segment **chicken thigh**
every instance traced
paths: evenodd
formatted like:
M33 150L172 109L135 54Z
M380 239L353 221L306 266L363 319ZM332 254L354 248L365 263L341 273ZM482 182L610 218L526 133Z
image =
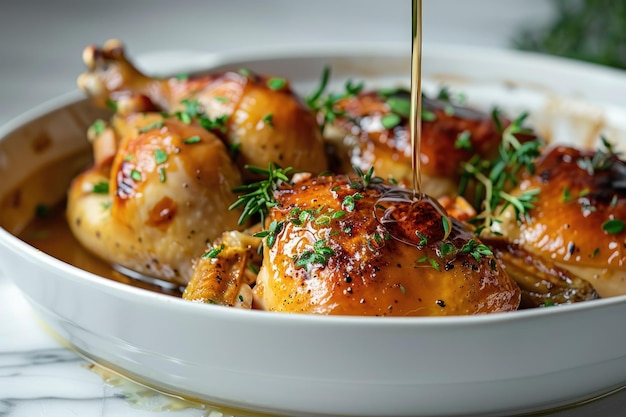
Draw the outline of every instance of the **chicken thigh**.
M256 307L271 311L333 315L410 316L465 315L516 310L520 301L520 290L502 271L489 250L459 224L454 220L446 238L444 223L440 217L435 221L417 216L411 219L412 224L428 221L437 238L417 232L420 241L415 244L406 243L390 232L375 213L381 197L390 188L382 184L367 184L367 180L338 175L333 176L304 178L292 185L283 185L275 194L277 204L270 211L270 225L264 241L264 259L254 289Z
M536 161L534 173L525 171L519 185L510 195L519 196L532 190L536 191L536 200L525 215L517 217L514 207L510 207L500 215L497 223L499 231L508 240L539 259L546 259L561 268L587 280L602 297L626 294L626 165L605 140L605 149L594 151L576 149L571 147L557 146L547 151Z
M68 222L73 233L82 245L105 261L142 274L185 285L191 276L192 260L225 229L233 230L238 228L239 210L230 211L229 206L237 198L232 189L242 183L241 176L221 140L210 132L195 124L186 124L175 118L165 118L159 113L136 113L125 116L114 116L111 127L100 121L100 128L92 127L91 132L97 152L95 165L74 179L68 194L67 211Z
M351 172L353 166L366 170L373 166L378 176L395 180L398 184L410 187L412 183L412 148L408 122L410 106L409 93L401 90L391 92L379 91L361 92L338 100L333 107L337 117L325 129L325 136L332 145L336 158L337 172ZM456 194L463 163L477 154L487 159L495 155L502 136L490 115L453 104L449 101L424 97L423 102L421 148L421 167L423 192L434 197Z

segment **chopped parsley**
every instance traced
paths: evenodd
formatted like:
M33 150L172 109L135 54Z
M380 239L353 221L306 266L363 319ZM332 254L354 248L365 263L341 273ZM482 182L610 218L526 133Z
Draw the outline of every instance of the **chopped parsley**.
M130 174L130 176L133 180L137 181L141 181L142 179L142 174L137 169L133 169Z
M109 190L109 182L107 181L102 181L93 185L92 192L98 194L108 194Z
M469 254L474 257L475 261L479 261L482 256L493 256L493 252L486 245L479 243L473 239L471 239L461 247L460 252L462 253Z
M197 135L195 135L183 140L184 145L185 144L195 144L200 142L201 140L201 138Z
M602 228L606 233L611 234L617 234L622 232L625 228L625 224L622 220L616 219L612 219L607 221L602 224Z
M145 126L140 129L139 130L140 133L145 133L151 130L155 129L159 129L163 127L164 125L165 124L161 121L156 122L152 123L151 123Z
M272 90L279 90L283 88L287 83L286 79L277 77L274 77L267 80L267 86Z
M465 130L459 134L456 139L454 145L455 149L472 150L471 136L471 132L469 130Z
M274 127L273 120L273 114L271 113L269 113L265 115L262 120L264 124L265 124L270 127Z
M323 238L314 242L313 249L303 252L300 256L296 256L294 260L297 268L304 268L308 271L315 264L326 266L330 257L334 255L335 253L333 249L326 245L326 242Z
M96 135L101 135L99 134L103 133L106 128L106 123L105 121L101 119L97 119L90 127Z
M118 109L118 105L116 101L110 98L107 98L106 102L106 106L110 109L114 111L117 111Z
M168 154L164 151L161 149L155 149L153 153L154 153L154 157L156 164L161 164L165 163L168 159Z
M269 248L272 248L276 240L277 236L282 230L285 222L281 221L273 220L270 224L269 229L254 234L253 236L263 238L267 236L266 243Z

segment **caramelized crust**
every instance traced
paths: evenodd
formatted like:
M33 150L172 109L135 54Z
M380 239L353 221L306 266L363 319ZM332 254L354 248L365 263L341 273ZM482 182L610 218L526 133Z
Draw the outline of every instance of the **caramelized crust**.
M502 216L502 231L510 240L537 257L552 260L555 264L588 280L602 297L626 293L626 230L605 230L607 222L612 220L622 224L626 219L626 166L615 154L580 150L569 147L558 146L552 149L537 160L535 175L526 173L519 186L512 194L518 195L526 190L539 189L538 201L525 219L516 220L511 209Z
M195 261L194 270L192 277L183 294L183 299L196 302L251 309L253 300L251 287L256 279L256 272L260 264L260 257L258 249L262 239L240 232L230 231L224 233L205 254Z
M351 179L346 176L307 178L291 187L285 187L276 193L278 205L271 210L271 220L279 224L273 245L265 244L263 264L254 289L257 306L272 311L337 315L408 316L464 315L516 310L520 300L519 288L502 272L492 256L473 256L460 250L474 237L455 221L448 239L420 247L403 243L391 237L374 216L375 205L387 187L379 185L355 189ZM454 250L446 255L441 253L443 243L452 245Z
M341 100L336 104L339 110L345 112L345 117L339 117L334 125L328 128L328 139L334 144L338 159L338 172L352 172L352 166L358 166L364 171L373 166L377 174L384 178L392 178L402 185L412 186L412 149L407 117L403 118L401 123L392 128L384 128L383 118L392 112L389 103L389 97L384 97L374 90ZM462 169L461 164L477 154L487 158L494 155L501 140L501 135L489 115L468 108L456 106L444 101L424 98L424 108L432 117L422 121L421 164L424 192L435 197L455 194L457 190L457 181ZM467 147L455 146L457 139L464 134L469 134ZM390 99L409 100L408 93L399 92L393 95Z

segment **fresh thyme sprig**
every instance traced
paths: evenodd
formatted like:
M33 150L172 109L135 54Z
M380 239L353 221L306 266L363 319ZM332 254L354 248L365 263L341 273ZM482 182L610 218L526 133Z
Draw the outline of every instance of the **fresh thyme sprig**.
M347 117L345 110L338 108L337 105L340 100L350 97L354 97L362 91L364 87L364 82L355 83L351 80L347 80L345 84L344 92L338 93L331 93L324 95L326 89L330 78L330 67L326 66L323 71L320 84L306 99L306 104L312 111L322 115L323 119L320 127L323 133L327 124L332 123L339 117Z
M609 169L613 166L615 158L619 157L620 153L615 151L613 144L608 141L604 136L600 136L603 147L598 149L591 158L589 157L585 157L581 158L576 161L578 167L586 171L590 176L594 175L596 171L601 171Z
M292 167L284 168L279 168L271 162L267 169L246 165L246 169L256 174L262 175L267 177L266 179L253 183L233 188L233 192L248 192L238 197L238 200L229 207L230 210L243 206L243 211L237 224L242 225L251 217L258 214L263 228L265 224L265 220L270 208L278 205L273 194L283 182L289 182L288 174L292 171Z
M518 196L514 196L508 193L509 189L517 185L517 179L522 169L534 174L535 167L534 162L539 153L541 140L533 140L521 143L516 135L532 133L522 125L528 116L525 112L504 129L502 126L499 109L495 108L492 113L494 122L502 134L502 139L497 157L492 160L484 160L478 154L465 164L459 188L459 194L465 194L470 181L475 182L475 206L482 211L470 221L477 227L477 236L486 228L497 234L497 229L492 226L500 221L496 217L510 206L514 207L516 218L527 214L534 206L539 190L534 189L528 190ZM500 211L496 212L498 206L502 206Z
M305 268L308 272L313 264L319 264L325 267L330 257L336 254L335 252L331 247L327 246L326 240L320 239L315 242L313 248L304 252L301 255L293 257L297 268Z
M353 168L358 177L360 181L351 182L350 187L358 189L363 188L367 188L371 184L379 184L385 181L382 177L374 176L374 169L373 165L365 174L359 166L353 166Z

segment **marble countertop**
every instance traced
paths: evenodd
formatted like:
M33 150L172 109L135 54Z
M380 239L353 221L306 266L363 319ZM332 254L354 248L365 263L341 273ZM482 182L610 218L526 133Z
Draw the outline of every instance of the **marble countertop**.
M134 55L161 50L181 49L219 52L228 49L247 49L267 45L331 42L408 41L411 26L406 16L410 9L409 0L318 0L314 2L279 0L191 0L177 4L160 0L128 2L121 0L93 2L26 0L5 0L0 9L0 124L35 105L75 88L75 77L83 70L80 58L81 49L88 43L101 43L112 36L122 39ZM90 417L157 416L166 411L173 416L202 416L219 417L221 413L208 407L160 395L92 365L48 332L17 289L6 276L0 276L0 417ZM547 21L551 9L546 1L502 0L425 0L424 11L427 20L424 27L424 41L483 45L493 47L507 47L515 30L528 22L535 24ZM606 398L571 410L542 415L623 417L626 407L626 390Z

